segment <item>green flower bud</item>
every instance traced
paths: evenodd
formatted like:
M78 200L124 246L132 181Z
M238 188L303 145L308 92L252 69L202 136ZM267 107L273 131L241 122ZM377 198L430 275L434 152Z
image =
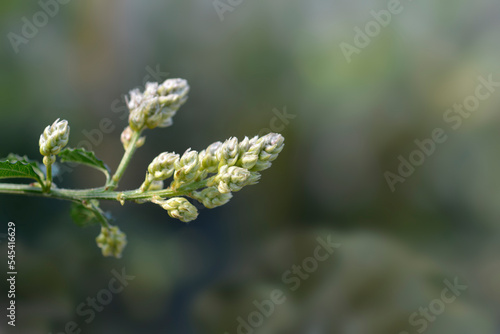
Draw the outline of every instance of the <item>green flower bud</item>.
M141 130L146 126L151 129L157 127L166 127L172 124L172 118L180 107L186 102L189 90L189 86L186 80L182 79L167 79L163 84L153 83L147 83L143 93L136 89L130 92L130 97L128 101L128 106L130 111L129 120L130 127L134 130Z
M284 139L282 135L274 133L270 133L259 140L263 144L262 149L259 154L259 158L255 165L252 169L252 171L261 171L270 168L271 162L275 160L284 147Z
M250 174L249 180L248 181L248 185L254 185L258 183L261 177L261 174L258 172L251 171Z
M124 148L126 150L128 147L134 131L128 125L123 131L120 138ZM140 147L144 145L145 141L145 137L143 136L138 139L136 143L136 147Z
M189 222L194 220L198 217L198 212L195 206L186 199L181 197L176 197L166 200L153 200L153 202L160 205L163 209L167 210L170 217L181 220L183 222Z
M103 256L113 256L119 259L122 255L122 252L127 243L126 236L118 227L114 226L107 228L102 226L100 235L96 238L97 246L101 248Z
M283 150L284 146L284 137L280 134L274 133L270 133L263 137L264 142L264 146L263 151L261 151L260 159L266 159L270 161L274 161L278 157L279 153Z
M259 138L258 136L257 136L249 140L247 152L241 153L246 146L242 146L240 153L240 157L236 165L253 171L261 171L267 169L271 166L271 162L275 160L284 147L284 138L279 134L271 133Z
M201 151L199 155L199 159L201 164L201 167L209 173L214 173L218 171L219 161L217 157L218 152L222 146L222 143L219 141L208 146L206 150Z
M237 138L233 137L224 142L220 148L217 152L217 157L219 161L219 166L227 165L231 166L235 165L238 160L238 156L239 152L238 142Z
M212 186L206 188L201 191L193 193L192 197L200 202L207 208L211 209L216 207L221 206L229 202L232 197L232 193L221 194L217 188Z
M174 183L173 187L175 188L179 186L180 184L193 182L199 175L199 171L201 166L199 159L198 152L188 149L182 156L175 164Z
M250 141L248 137L246 135L245 137L242 142L241 140L238 145L239 155L240 157L249 150L251 145L250 146Z
M150 181L155 181L153 180L159 181L164 180L172 176L175 170L175 165L179 160L179 155L175 153L164 152L159 155L155 158L153 160L148 167L148 169Z
M220 168L219 173L206 185L210 186L217 185L218 191L223 194L226 194L230 192L235 192L240 190L251 181L255 181L250 172L246 169L234 166L229 166L225 165Z
M66 145L68 141L69 137L70 128L66 120L59 121L58 118L51 126L47 126L41 136L39 142L40 152L43 156L56 155L63 149Z
M164 188L164 182L162 181L152 181L150 185L148 190L152 191L161 190Z

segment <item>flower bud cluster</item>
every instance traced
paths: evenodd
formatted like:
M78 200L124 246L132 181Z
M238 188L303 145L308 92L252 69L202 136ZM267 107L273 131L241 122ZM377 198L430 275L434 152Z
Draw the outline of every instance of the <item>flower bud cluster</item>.
M261 137L255 137L247 141L247 138L241 142L241 151L237 166L258 172L267 169L271 166L271 162L275 160L284 147L284 138L281 134L271 133Z
M46 127L44 131L40 136L39 145L40 153L45 156L57 155L66 145L68 143L70 128L66 120L60 121L58 118L53 124Z
M217 186L218 191L223 194L239 191L245 186L251 183L256 183L261 176L258 174L253 175L250 171L244 168L233 166L224 165L220 169L218 174L209 181L208 186Z
M232 193L223 193L219 192L218 187L208 187L198 192L193 192L192 197L200 202L207 208L211 209L216 207L221 206L229 202L232 197Z
M186 80L182 79L168 79L160 85L157 83L147 83L143 94L137 89L131 91L128 101L128 107L130 111L129 118L129 124L132 130L139 131L146 127L152 129L158 127L167 127L173 124L172 118L180 107L186 102L189 90L189 86Z
M196 219L198 216L198 211L194 205L190 203L187 199L180 197L175 197L167 200L155 199L154 198L153 202L159 205L168 212L169 216L173 218L178 219L186 223Z
M100 249L101 248L103 256L113 256L117 258L121 257L123 249L124 249L127 243L126 236L117 226L112 226L110 227L102 227L100 235L96 239L97 244Z
M270 167L272 162L277 158L284 146L284 138L279 134L271 133L262 137L257 136L251 139L246 137L240 142L233 137L223 142L215 142L200 152L189 149L180 157L174 153L162 153L149 165L146 179L141 188L142 191L153 190L149 185L154 181L162 181L172 176L174 180L170 185L170 189L175 190L182 186L205 180L208 176L205 184L207 188L189 194L189 196L199 201L208 208L213 208L227 203L232 197L231 193L241 190L244 186L256 184L260 178L260 172Z

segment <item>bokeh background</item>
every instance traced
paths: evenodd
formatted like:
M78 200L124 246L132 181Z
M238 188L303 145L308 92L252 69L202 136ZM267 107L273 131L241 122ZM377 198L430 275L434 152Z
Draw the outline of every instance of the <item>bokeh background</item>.
M268 299L272 290L281 289L287 298L253 333L412 334L423 328L409 321L411 315L440 298L446 280L466 285L467 289L426 327L424 333L500 333L500 149L500 91L494 93L454 131L442 119L446 110L475 92L478 76L500 78L500 3L495 0L400 1L404 9L348 63L340 47L341 42L353 44L355 29L374 19L369 11L387 9L386 0L288 0L224 2L236 4L220 18L211 0L175 1L90 0L61 3L57 13L15 52L8 33L20 34L24 24L43 8L35 1L0 3L0 119L0 156L13 152L39 159L38 138L44 127L60 117L68 120L71 126L70 145L77 146L89 132L94 134L92 148L114 171L123 152L118 136L126 125L123 95L154 77L155 70L161 81L169 77L185 77L191 85L190 99L175 116L173 127L148 131L146 145L138 151L120 186L122 190L140 186L148 163L161 151L201 150L214 141L260 134L275 124L286 138L286 148L258 186L246 188L224 207L200 211L199 219L188 225L172 219L156 205L105 203L130 242L121 260L103 258L94 241L100 229L96 226L81 228L71 222L67 201L0 195L0 233L6 233L8 220L17 224L17 327L7 327L5 315L0 322L0 333L64 333L67 322L76 321L83 333L151 333L210 334L237 333L238 317L246 318L256 309L252 301ZM444 128L449 138L392 193L383 174L387 171L397 173L399 155L407 158L416 148L414 140L429 138L434 128ZM292 292L282 278L283 273L312 255L319 237L330 237L342 245ZM123 270L136 278L87 324L76 312L78 305L108 286L114 270ZM56 180L59 187L99 187L104 180L100 173L82 166ZM114 130L99 137L94 132L103 118L111 120ZM5 311L8 284L1 280L0 306ZM286 123L272 123L277 110L290 115ZM5 239L0 246L3 272L7 272Z

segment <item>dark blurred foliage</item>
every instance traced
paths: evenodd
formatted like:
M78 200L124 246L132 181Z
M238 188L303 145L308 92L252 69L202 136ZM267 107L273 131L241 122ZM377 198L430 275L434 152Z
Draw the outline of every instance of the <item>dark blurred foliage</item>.
M37 140L44 127L59 117L69 120L71 128L70 145L76 146L107 117L115 127L91 148L115 170L123 153L119 136L127 121L123 119L124 95L132 88L141 87L153 68L190 81L190 99L179 111L171 128L148 131L146 145L138 151L121 184L122 190L140 186L148 164L159 152L203 148L214 141L254 135L269 127L277 108L294 116L281 132L286 138L286 148L258 185L237 193L228 205L212 210L202 209L198 220L187 225L170 218L156 205L105 203L130 241L121 260L103 258L95 242L99 227L79 228L69 218L70 203L52 200L0 195L0 225L13 220L17 226L17 328L7 328L5 318L0 323L1 333L60 333L68 321L77 321L84 333L236 333L238 316L245 318L254 310L253 301L268 298L273 288L286 291L287 301L254 333L337 333L341 334L416 333L409 316L440 296L444 280L457 278L469 288L431 324L425 333L498 333L500 329L500 262L499 255L500 181L500 94L496 92L457 130L403 183L391 193L383 173L397 170L399 154L407 157L415 148L414 140L428 138L434 128L446 126L442 119L445 110L474 92L478 75L499 77L500 2L492 0L402 1L405 9L348 65L338 44L353 41L354 29L372 19L369 11L387 8L387 1L312 0L244 1L220 21L211 1L70 1L15 54L6 34L21 31L24 16L30 19L41 7L36 1L0 3L1 50L0 55L1 157L13 152L40 159ZM316 246L316 237L330 235L343 245L294 293L280 279L286 270L310 256ZM114 269L137 276L89 325L75 312L78 305L108 286ZM85 188L103 184L100 173L79 166L55 181L59 187ZM5 310L7 282L0 283L0 306ZM3 260L7 249L2 242L0 249Z

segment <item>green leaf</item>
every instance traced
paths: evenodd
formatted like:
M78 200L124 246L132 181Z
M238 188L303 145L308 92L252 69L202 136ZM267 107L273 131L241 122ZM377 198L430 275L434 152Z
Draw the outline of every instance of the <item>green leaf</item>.
M23 162L18 160L14 162L6 161L0 161L0 179L5 178L29 178L37 180L43 186L43 182L40 173L42 173L36 164L32 162L31 163Z
M83 205L80 203L73 202L71 207L70 214L71 217L75 223L79 226L84 227L92 225L97 224L99 223L93 211L87 208Z
M60 156L62 162L72 162L86 165L94 168L99 170L105 174L108 181L110 175L110 171L108 167L102 160L98 159L92 151L86 151L85 149L79 148L74 149L70 148L67 148L59 153L59 158Z
M19 162L17 161L27 164L34 164L35 166L34 168L35 172L39 175L42 180L45 179L45 166L41 163L38 161L30 159L25 155L23 156L13 153L9 153L9 155L5 158L1 158L0 161L8 161L12 163ZM55 176L57 168L53 168L53 170L52 175Z

